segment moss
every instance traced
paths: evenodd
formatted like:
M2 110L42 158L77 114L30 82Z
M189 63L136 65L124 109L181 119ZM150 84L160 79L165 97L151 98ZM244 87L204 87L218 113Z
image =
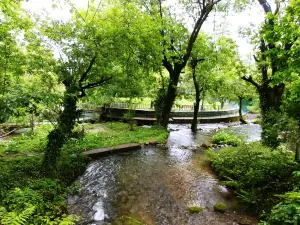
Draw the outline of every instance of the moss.
M143 225L143 223L136 219L128 216L123 216L119 218L114 222L111 224L115 225Z
M187 210L191 213L196 213L201 212L205 209L203 207L199 206L190 206L186 208L188 209Z
M227 205L226 204L221 202L216 202L218 203L215 203L214 207L214 211L224 213L227 209Z

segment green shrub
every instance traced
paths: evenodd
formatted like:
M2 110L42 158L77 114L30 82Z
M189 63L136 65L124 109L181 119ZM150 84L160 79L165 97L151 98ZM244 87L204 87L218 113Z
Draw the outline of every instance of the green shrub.
M233 146L237 146L243 143L243 139L232 132L228 131L226 131L222 130L212 137L212 140L214 144L225 144Z
M299 184L299 180L293 176L293 171L297 169L297 165L293 160L291 156L285 152L277 150L272 151L268 148L263 146L258 143L253 143L248 145L243 145L236 147L229 147L223 149L218 153L209 150L209 159L213 168L223 181L224 185L235 189L238 195L239 199L248 204L249 208L255 209L257 212L263 209L269 210L274 204L278 203L278 198L273 196L276 194L283 194L284 192L293 190L293 188Z
M17 187L22 187L26 186L29 180L38 178L40 175L39 171L41 162L41 158L37 156L33 157L24 157L4 158L0 158L0 202L5 196L8 191Z
M281 196L280 197L284 200L272 208L271 212L267 219L267 222L262 222L259 224L264 225L291 225L300 224L300 192L288 192Z
M53 181L47 180L42 180L37 182L37 186L35 186L40 188L35 190L28 188L21 189L17 188L9 192L6 197L2 202L2 206L0 206L0 213L1 217L0 224L39 224L43 225L54 224L74 224L79 218L73 215L66 216L66 208L64 199L65 195L61 196L62 193L59 193L59 189L49 190L49 187L53 185L58 185ZM52 192L49 200L49 195L48 191Z
M49 132L53 127L50 125L39 125L35 131L34 134L30 134L30 132L21 134L20 136L17 136L11 139L11 142L1 143L0 144L0 154L13 154L17 153L36 152L43 152L44 149L47 143L47 139L46 138Z

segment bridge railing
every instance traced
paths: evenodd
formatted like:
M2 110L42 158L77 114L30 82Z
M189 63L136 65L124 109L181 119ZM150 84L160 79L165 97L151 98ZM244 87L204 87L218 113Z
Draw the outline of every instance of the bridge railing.
M128 108L135 109L148 109L146 110L153 109L154 111L154 106L150 104L142 103L131 103L117 102L109 105L109 108L113 108L130 109ZM220 105L218 105L215 107L214 107L211 105L206 104L202 107L201 105L199 111L218 111L226 109L230 109L237 108L230 105L226 105L221 109ZM193 111L194 109L194 105L190 104L178 105L180 104L174 104L174 105L172 108L173 111Z

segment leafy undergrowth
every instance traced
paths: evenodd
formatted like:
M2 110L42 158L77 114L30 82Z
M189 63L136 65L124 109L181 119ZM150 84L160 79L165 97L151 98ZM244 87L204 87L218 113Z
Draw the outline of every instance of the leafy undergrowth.
M239 199L251 210L255 213L259 213L261 217L272 224L298 224L299 220L299 195L298 189L300 182L300 178L296 176L297 172L300 168L299 164L294 161L290 153L280 150L274 150L272 151L268 148L263 146L259 143L253 143L246 145L244 144L237 147L229 147L221 149L219 152L208 151L209 159L212 167L226 186L231 188L236 191ZM292 205L286 200L282 201L280 196L295 190L298 194L298 198L294 198L294 202ZM295 216L298 222L294 223ZM285 216L286 222L282 222ZM269 224L268 222L264 222L261 224ZM289 223L288 220L293 222ZM274 222L275 220L280 222Z
M31 152L43 152L44 149L47 143L47 139L46 138L49 132L53 129L52 125L41 125L37 127L35 132L32 136L28 133L24 133L11 139L10 142L0 142L0 156L2 155L13 154Z
M217 134L212 137L212 140L214 144L225 144L233 146L237 146L242 144L244 142L242 137L240 136L238 136L232 132L228 131L221 130L221 131L217 133Z
M33 135L24 134L14 138L10 142L0 143L0 224L56 224L70 225L79 219L73 215L67 215L65 199L69 194L74 194L78 189L77 185L69 187L79 175L83 173L88 162L88 158L79 154L86 149L99 148L135 142L140 143L151 141L165 142L169 132L156 128L134 127L134 131L129 131L130 127L126 124L118 123L108 123L103 125L104 131L96 133L90 133L80 136L80 128L75 129L77 135L72 138L63 146L60 158L57 164L56 176L55 179L46 179L40 171L43 153L45 147L47 142L47 135L52 128L50 125L39 126ZM34 153L40 153L36 155L26 156L27 152ZM88 125L92 129L92 125Z

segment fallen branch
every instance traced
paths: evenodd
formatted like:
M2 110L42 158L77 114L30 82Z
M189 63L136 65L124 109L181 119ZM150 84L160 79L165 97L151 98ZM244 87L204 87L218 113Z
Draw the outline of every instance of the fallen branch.
M16 131L18 129L15 129L1 136L0 137L1 138L3 138Z

